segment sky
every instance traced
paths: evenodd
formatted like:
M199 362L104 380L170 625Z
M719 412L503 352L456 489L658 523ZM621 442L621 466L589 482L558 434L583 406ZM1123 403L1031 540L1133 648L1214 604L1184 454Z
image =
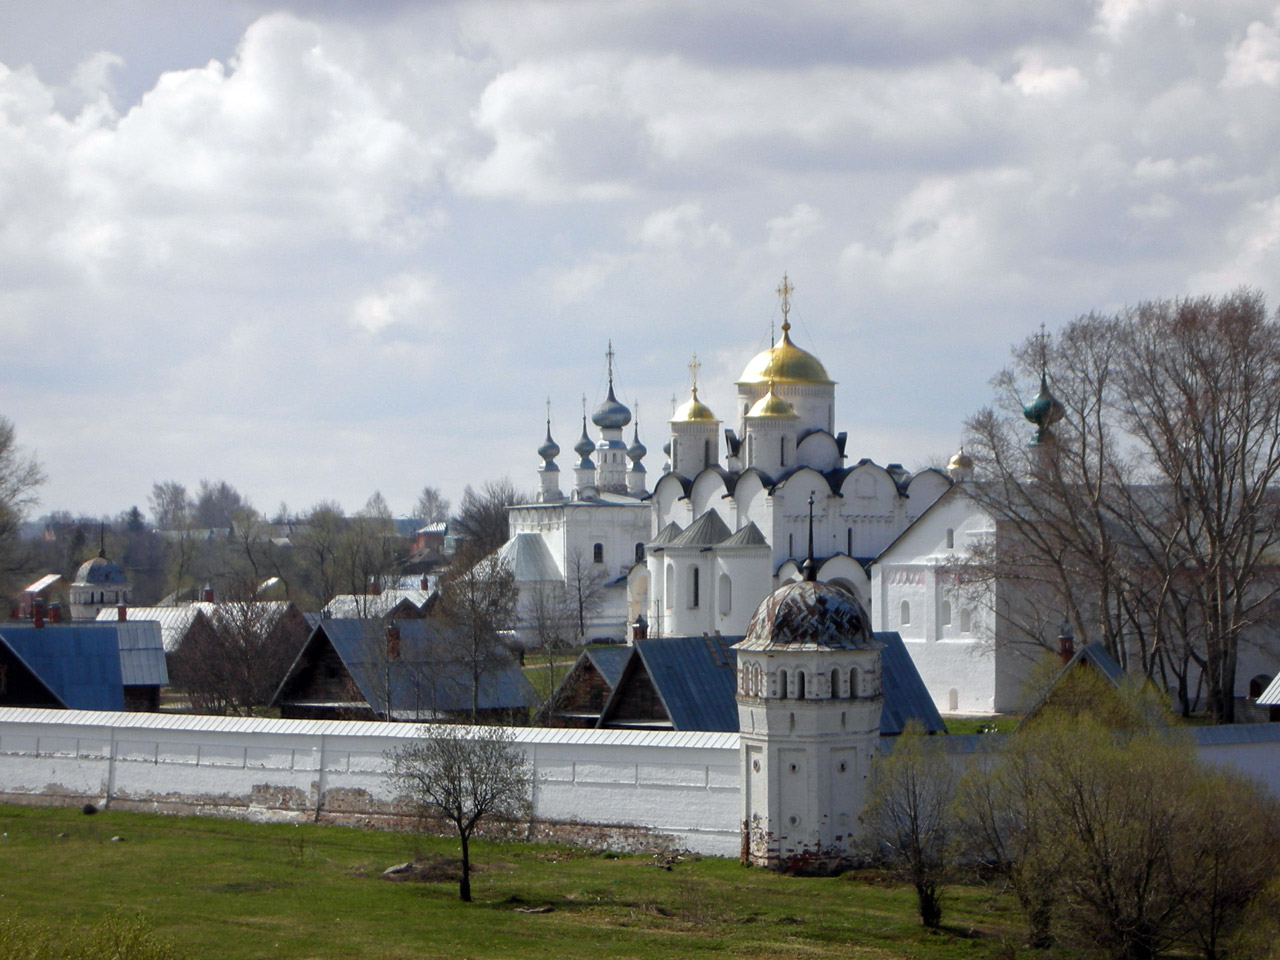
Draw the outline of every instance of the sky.
M1155 298L1221 293L1249 284L1280 305L1280 2L1152 0L684 2L328 2L4 0L0 5L0 409L48 472L39 507L100 515L143 507L154 482L227 479L265 513L334 499L353 512L377 489L402 516L429 483L456 502L465 486L504 476L532 491L549 397L554 437L567 453L607 386L605 351L612 341L618 397L637 409L651 481L659 475L672 396L688 397L690 356L698 355L700 395L732 428L734 380L781 320L776 286L790 276L794 342L820 357L837 386L837 429L849 432L848 454L920 468L950 456L1015 341L1078 316Z

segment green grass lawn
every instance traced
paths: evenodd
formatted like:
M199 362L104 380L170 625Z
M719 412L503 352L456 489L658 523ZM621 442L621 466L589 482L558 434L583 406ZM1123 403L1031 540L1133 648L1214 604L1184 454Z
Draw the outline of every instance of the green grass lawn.
M472 904L458 902L456 881L390 882L380 876L389 865L415 858L457 857L456 840L313 825L262 825L236 821L107 812L85 817L78 809L0 807L0 920L11 917L85 926L119 911L142 914L159 935L174 941L188 958L483 958L720 957L1013 958L1023 927L1011 901L978 888L952 888L941 933L927 934L917 923L913 893L872 873L850 873L838 878L795 878L716 859L691 859L664 871L652 858L597 854L573 848L517 843L476 843ZM552 906L549 913L521 913L517 907ZM1025 956L1056 958L1054 951L1026 951Z
M980 732L1012 733L1022 719L1022 715L1012 714L1003 714L991 716L966 716L948 715L943 718L948 734L974 734Z

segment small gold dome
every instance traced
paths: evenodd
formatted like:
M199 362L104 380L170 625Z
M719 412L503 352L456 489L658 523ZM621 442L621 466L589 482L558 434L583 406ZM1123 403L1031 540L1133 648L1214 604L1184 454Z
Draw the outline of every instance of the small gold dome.
M965 453L963 447L948 461L948 470L970 470L974 469L974 462L972 458Z
M783 323L781 340L771 348L759 353L748 363L739 380L739 384L763 383L771 381L787 383L833 384L823 365L814 355L794 345L789 338L790 323Z
M696 386L691 390L691 398L683 404L677 408L671 419L671 422L716 422L717 419L712 411L698 399Z
M746 416L750 418L768 418L793 419L798 417L794 407L786 400L774 394L772 382L770 388L750 409Z

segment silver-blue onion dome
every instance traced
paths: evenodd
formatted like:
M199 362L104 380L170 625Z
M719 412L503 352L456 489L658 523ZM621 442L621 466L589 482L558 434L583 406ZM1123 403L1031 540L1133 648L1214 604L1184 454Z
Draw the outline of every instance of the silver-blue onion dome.
M549 422L548 424L545 442L537 449L538 456L545 461L551 461L561 453L560 448L553 439L550 432Z
M587 434L586 419L584 415L582 435L579 440L575 445L573 449L580 457L585 459L590 457L591 453L595 451L595 444Z
M592 423L601 428L622 428L631 422L631 411L616 398L611 380L606 400L596 408L592 416Z
M640 441L638 435L638 424L633 432L633 439L631 444L627 450L628 457L633 461L637 462L643 458L647 453L647 449Z

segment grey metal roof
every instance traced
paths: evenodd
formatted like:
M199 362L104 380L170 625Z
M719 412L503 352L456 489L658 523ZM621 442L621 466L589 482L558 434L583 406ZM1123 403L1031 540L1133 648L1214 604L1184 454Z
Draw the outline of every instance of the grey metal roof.
M882 644L881 659L883 702L880 727L882 736L895 736L901 733L909 719L917 719L928 733L946 733L946 727L898 632L894 631L874 632L874 638Z
M676 522L672 521L667 524L654 538L649 545L652 548L666 545L671 543L683 532L682 529Z
M727 639L719 636L704 635L695 637L657 638L635 641L635 650L666 709L675 730L734 731L738 730L738 712L735 698L736 678L736 658Z
M122 681L126 685L152 685L163 686L169 684L161 626L153 621L128 621L115 623L114 628L118 643Z
M1269 706L1280 706L1280 675L1277 675L1259 697L1256 702L1260 705Z
M768 542L754 521L749 523L735 532L719 545L723 547L743 547L768 546Z
M61 579L60 574L52 573L43 576L39 579L23 589L23 593L38 593Z
M86 624L51 625L41 628L25 624L4 624L0 632L0 641L49 691L58 701L69 709L86 710L122 710L124 705L120 650L115 633Z
M546 543L539 534L528 532L517 534L508 540L497 552L497 558L508 566L514 576L517 583L526 582L544 582L563 581L564 577L557 566Z
M132 713L117 712L107 715L93 711L0 707L0 721L16 723L83 724L101 728L105 723L116 729L187 731L242 734L258 733L409 738L430 735L440 725L376 721L312 720L157 713ZM590 729L507 727L516 743L549 744L586 744L622 747L695 747L736 751L740 748L738 733ZM458 725L449 725L449 729L458 729Z
M625 667L633 654L633 648L625 646L612 646L608 647L589 648L583 651L582 657L588 658L596 670L611 688L615 687L621 678Z
M1203 746L1211 746L1250 743L1273 742L1280 742L1280 723L1238 723L1238 724L1192 727L1192 731L1198 745Z
M90 585L99 586L122 585L126 583L126 577L123 570L115 562L108 559L101 552L98 556L84 562L77 571L76 578L73 585L78 586Z
M731 534L727 526L715 510L708 510L694 521L684 532L671 541L670 545L679 547L710 546L718 544L729 538Z
M197 608L186 604L178 606L127 607L128 622L143 621L152 621L158 624L164 650L170 652L176 650L194 622L196 618L204 614ZM117 608L106 608L97 612L96 622L119 622Z
M364 595L348 594L340 594L333 597L323 608L322 615L326 617L339 618L384 617L401 604L407 602L420 611L429 602L431 594L420 589L388 588L377 594Z
M289 671L272 703L290 702L290 685L308 650L316 643L328 642L338 654L368 705L380 714L404 717L419 717L469 710L472 691L471 664L459 656L460 637L431 620L394 620L400 632L400 656L394 660L387 655L386 638L387 622L380 619L333 619L322 621ZM485 710L526 707L534 700L533 691L514 657L498 649L478 683L478 707Z

